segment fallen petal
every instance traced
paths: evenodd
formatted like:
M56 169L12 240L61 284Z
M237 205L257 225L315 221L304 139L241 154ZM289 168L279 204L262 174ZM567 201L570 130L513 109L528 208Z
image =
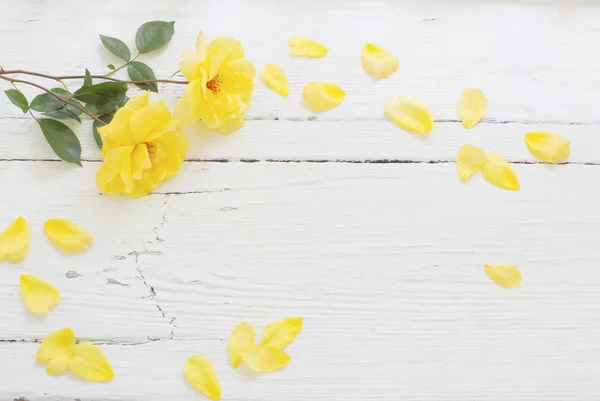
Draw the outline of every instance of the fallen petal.
M481 169L485 162L485 152L479 148L469 144L464 144L459 150L456 157L456 164L459 176L463 181L468 179L474 174Z
M292 56L296 56L312 58L319 58L324 56L328 53L328 48L316 41L308 37L304 36L297 36L291 39L290 39L288 43L290 48L290 52Z
M556 163L567 158L570 152L570 141L559 135L544 131L539 131L537 132L530 132L525 135L525 143L529 150L536 158L551 163Z
M290 360L290 356L282 350L262 344L253 344L240 353L242 360L242 362L255 372L270 372L278 370L286 366Z
M241 322L234 328L230 336L228 347L229 355L231 364L235 368L239 367L241 360L240 352L244 351L249 346L254 344L256 340L256 334L251 324L246 322Z
M519 286L522 280L521 274L518 268L512 265L504 265L492 266L485 264L485 271L488 277L496 284L501 287L510 289L515 288Z
M289 92L288 80L283 70L279 65L275 64L269 64L260 69L260 77L264 84L270 88L277 93L283 96L288 96Z
M320 82L312 82L305 87L303 91L303 99L306 105L314 112L322 112L333 108L339 105L344 101L345 93L340 87L332 83Z
M83 228L65 219L56 218L47 220L44 224L44 231L53 244L67 253L78 251L82 251L88 248L93 240L93 235Z
M399 68L399 62L398 58L388 51L374 44L368 43L363 47L361 55L361 60L363 67L373 78L378 79L390 76L393 73Z
M28 250L30 241L30 232L28 222L23 218L18 216L0 235L0 262L8 260L12 263L20 262L25 256Z
M75 348L75 354L68 362L68 366L71 371L78 376L86 380L96 382L105 382L111 380L114 376L114 371L108 360L101 350L91 343L85 342L80 342Z
M48 363L46 370L48 374L55 375L62 373L68 368L68 360L74 355L76 340L74 334L70 328L63 328L47 336L41 343L36 354L36 361L41 364Z
M60 301L60 293L56 288L47 282L31 275L23 274L20 277L20 292L27 307L31 312L41 314L46 314L56 306Z
M417 134L425 134L429 132L433 129L434 122L431 114L427 107L417 99L411 96L399 95L396 101L386 102L384 108L385 116L400 127Z
M209 360L203 356L199 355L194 355L187 360L184 366L184 376L193 386L204 394L204 395L213 400L220 400L221 396L221 390L219 382L215 372Z
M465 128L471 128L477 124L482 118L487 110L488 100L484 94L480 89L466 89L462 92L458 107L460 120Z
M520 190L520 184L510 164L498 153L493 152L486 154L486 161L482 168L482 174L488 182L498 187L509 190Z
M263 331L261 343L268 346L282 350L294 341L302 329L303 323L303 319L301 318L291 317L268 324Z

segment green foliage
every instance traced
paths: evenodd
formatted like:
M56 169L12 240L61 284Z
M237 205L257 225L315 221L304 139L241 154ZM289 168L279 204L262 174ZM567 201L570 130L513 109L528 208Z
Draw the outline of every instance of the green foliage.
M89 87L93 85L92 78L91 74L88 69L85 69L85 76L83 86L85 87Z
M81 166L81 146L78 139L70 128L64 124L56 120L45 118L37 120L44 135L47 141L57 156L61 159L67 162L76 164Z
M130 79L134 81L151 80L155 80L156 77L152 69L147 65L141 62L134 61L129 64L127 69ZM158 93L158 86L156 82L145 84L136 84L140 89L147 90Z
M136 37L136 44L137 48L140 53L147 53L157 49L167 44L171 39L174 33L174 21L170 22L160 21L152 21L144 24L137 30Z
M131 58L131 53L129 49L125 43L120 40L116 38L102 35L99 35L102 42L105 48L113 54L118 57L128 62Z
M99 148L101 149L103 145L102 139L98 131L98 129L101 125L98 121L94 120L93 123L93 135L96 143ZM114 116L114 113L110 114L109 114L101 116L98 118L107 124L109 124L112 120Z
M29 105L27 100L25 96L19 91L15 89L10 89L5 91L6 95L13 104L18 107L24 112L22 113L27 113L29 109Z
M75 92L74 98L86 103L87 106L93 106L94 114L108 114L114 111L122 102L125 96L127 89L127 84L119 82L104 82L102 83L93 85L88 87L84 86ZM90 107L85 107L91 111Z

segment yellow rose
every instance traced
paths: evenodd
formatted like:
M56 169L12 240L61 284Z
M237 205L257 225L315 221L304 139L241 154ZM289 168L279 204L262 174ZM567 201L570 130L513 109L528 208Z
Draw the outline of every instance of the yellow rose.
M181 121L173 119L169 110L161 99L149 104L149 91L143 95L131 98L124 107L117 111L111 123L98 129L103 141L102 153L104 157L104 161L97 171L96 184L101 191L113 196L123 195L131 197L140 197L146 195L159 183L175 174L179 169L185 157L188 145L187 137L177 129Z
M241 127L244 122L243 117L249 107L254 86L255 69L252 63L244 58L244 51L240 42L234 39L224 37L218 38L206 45L204 34L199 32L195 51L185 51L182 55L182 61L179 65L180 70L190 82L187 87L185 93L175 106L175 116L183 121L185 126L193 124L201 120L209 129L216 129L225 134L231 133Z

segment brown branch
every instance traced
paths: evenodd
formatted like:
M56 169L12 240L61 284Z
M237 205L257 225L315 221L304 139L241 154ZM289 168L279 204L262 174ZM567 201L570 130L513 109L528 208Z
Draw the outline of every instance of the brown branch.
M78 75L56 76L35 72L23 70L6 70L4 71L0 71L0 76L5 75L17 74L21 74L35 76L50 79L57 81L72 79L83 79L86 77L83 75ZM179 84L185 85L189 83L188 81L174 80L162 80L164 79L149 80L131 81L114 78L104 75L91 75L92 78L101 79L130 84L164 83Z
M7 77L5 77L0 74L0 78L14 84L15 82L33 86L53 96L63 103L70 105L74 107L103 125L107 124L84 108L51 91L44 87L40 85L33 82Z

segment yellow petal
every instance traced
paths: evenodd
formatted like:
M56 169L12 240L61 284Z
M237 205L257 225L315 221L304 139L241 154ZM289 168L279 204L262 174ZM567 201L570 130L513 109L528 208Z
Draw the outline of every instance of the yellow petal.
M278 321L269 323L263 331L261 343L271 347L283 350L290 344L293 342L302 329L303 323L303 318L291 317Z
M570 148L570 141L559 135L544 131L540 131L538 132L530 132L525 135L525 141L526 145L532 154L539 159L551 163L555 163L565 159L569 156Z
M471 128L477 124L483 117L487 109L488 101L485 95L480 89L466 89L462 92L459 104L459 116L462 123L465 128Z
M75 344L76 342L74 334L70 328L63 328L47 336L41 343L36 354L36 361L41 364L48 363L46 370L48 374L56 375L62 373L67 369L69 359L75 354Z
M322 112L333 108L339 105L344 101L345 93L340 87L332 83L320 82L312 82L305 87L303 91L303 99L306 105L314 112Z
M304 36L297 36L289 40L290 53L294 56L301 56L311 58L319 58L324 56L328 53L328 48L316 41L308 37Z
M236 131L242 127L245 123L245 119L243 118L237 118L235 119L227 120L220 126L217 129L221 134L228 135Z
M213 400L220 400L221 396L221 388L217 377L212 365L208 359L200 355L194 355L187 360L184 366L184 376L193 386L204 394L204 395Z
M390 76L394 72L398 69L399 65L398 58L388 51L374 44L368 43L362 48L361 59L363 67L372 77L378 79Z
M285 96L289 94L288 80L283 70L279 65L275 64L269 64L260 69L260 77L264 84L280 95Z
M519 286L521 282L522 278L521 274L517 267L510 265L504 265L492 266L485 264L485 271L488 276L493 282L501 287L506 288L515 288Z
M203 31L199 31L196 42L196 52L201 59L204 59L206 55L206 48L207 46L205 38Z
M241 361L240 352L244 350L249 346L254 344L256 340L256 334L251 324L246 322L242 322L235 326L230 336L228 346L230 362L234 368L238 367Z
M427 107L417 99L411 96L399 95L396 101L390 102L386 102L384 108L385 116L400 127L417 134L425 134L429 132L433 129L434 122L431 114Z
M256 372L270 372L278 370L286 366L290 360L290 356L282 350L262 344L253 344L240 353L243 363L247 365L252 370Z
M482 173L485 179L490 183L501 188L509 190L519 190L520 186L519 182L511 166L500 154L493 152L486 154L486 161L482 168Z
M23 274L20 277L20 288L21 294L27 307L31 312L36 313L43 314L47 313L55 307L60 301L60 293L56 288L47 282L31 275Z
M76 251L82 251L88 248L93 240L93 235L83 228L65 219L56 218L47 220L44 224L44 231L53 244L67 253L70 253Z
M30 232L28 222L23 218L18 216L0 235L0 262L8 260L12 263L16 263L22 260L25 256L28 250L30 241Z
M469 144L464 144L459 150L456 157L456 164L459 176L460 176L461 180L466 180L481 169L486 160L484 150Z
M96 382L105 382L111 380L114 376L114 371L108 360L101 350L91 343L85 342L80 342L75 348L75 354L68 362L68 366L71 371L78 376L86 380Z

